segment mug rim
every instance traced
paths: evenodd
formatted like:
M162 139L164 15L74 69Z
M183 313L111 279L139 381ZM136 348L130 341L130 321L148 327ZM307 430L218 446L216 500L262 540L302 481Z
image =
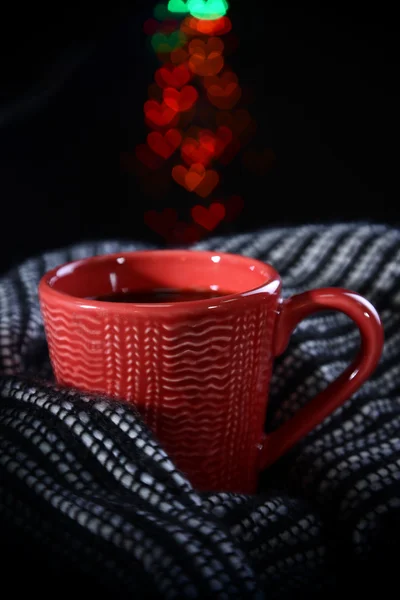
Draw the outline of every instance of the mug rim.
M47 271L40 279L38 288L39 298L49 297L65 305L73 305L78 308L112 310L122 312L145 309L147 311L151 309L157 311L166 309L173 310L178 310L194 308L218 307L230 302L261 293L271 294L280 292L282 285L281 277L273 266L250 256L216 250L164 249L145 249L137 250L116 252L90 256L62 263ZM51 280L57 277L60 270L70 270L74 267L81 266L87 263L97 263L114 261L120 258L128 258L133 256L137 259L142 255L148 256L152 254L156 256L161 254L165 259L168 255L176 257L180 255L189 258L195 255L205 258L220 257L231 263L241 263L245 266L257 267L258 272L265 276L265 280L261 285L242 291L204 299L156 303L113 302L94 299L81 296L76 296L55 288L51 284Z

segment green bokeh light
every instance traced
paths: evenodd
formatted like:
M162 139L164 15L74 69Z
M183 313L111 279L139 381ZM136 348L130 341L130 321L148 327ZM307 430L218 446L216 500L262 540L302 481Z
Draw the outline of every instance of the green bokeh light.
M183 0L170 0L168 4L168 11L172 13L185 14L189 13L189 2L187 2Z
M186 37L182 31L176 31L169 34L165 33L157 33L152 36L151 43L154 49L158 53L168 53L173 51L183 46L186 41Z
M169 9L166 4L157 4L154 8L153 13L154 17L159 21L163 21L167 19L172 19L173 17L170 10Z
M187 14L189 13L196 18L206 20L215 20L223 17L226 13L229 7L227 0L187 0L186 2L183 0L169 0L168 7L169 13Z
M227 0L188 0L188 6L190 14L195 17L199 19L206 20L216 20L224 16L228 9L228 4Z

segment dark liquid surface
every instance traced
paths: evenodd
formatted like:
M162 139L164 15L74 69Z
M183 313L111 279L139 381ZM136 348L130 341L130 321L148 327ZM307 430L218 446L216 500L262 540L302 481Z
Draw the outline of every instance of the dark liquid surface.
M154 289L143 291L133 291L129 290L122 292L118 292L92 298L99 301L122 303L150 303L154 304L163 303L172 303L193 301L220 297L232 293L227 291L204 289Z

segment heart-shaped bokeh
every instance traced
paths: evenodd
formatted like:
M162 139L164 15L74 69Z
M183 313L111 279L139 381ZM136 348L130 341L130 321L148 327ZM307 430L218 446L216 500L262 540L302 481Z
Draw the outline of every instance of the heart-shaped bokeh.
M189 82L192 76L192 72L191 72L188 67L186 63L176 66L172 64L167 64L162 67L156 71L155 76L155 80L158 86L162 88L170 87L174 88L179 89L185 85Z
M209 100L213 105L222 110L229 110L233 108L241 98L241 89L239 85L237 76L232 71L227 71L218 76L216 75L209 77L204 77L204 84L207 90L207 95Z
M192 164L188 170L182 165L175 166L172 170L172 176L176 182L188 191L193 192L204 198L208 196L215 188L219 182L219 176L217 172L213 170L208 170L201 164Z
M207 144L211 144L214 149L214 157L219 158L226 149L233 139L233 135L229 128L220 126L215 133L209 130L200 130L199 135L200 140L203 145Z
M193 191L200 197L205 198L209 196L214 190L219 183L220 179L218 174L215 170L206 170L205 174L201 182L197 185Z
M178 117L178 112L167 105L163 102L161 104L154 100L150 100L145 103L144 107L144 111L147 121L159 127L163 127L171 125L173 121Z
M154 132L150 133L147 137L147 142L150 148L158 155L167 160L176 150L180 145L182 141L182 137L179 131L175 129L169 129L164 135L159 132Z
M191 71L195 74L199 76L210 76L218 74L222 70L224 66L224 58L220 53L212 52L207 58L201 54L194 54L190 57L188 65Z
M234 136L242 138L243 135L253 127L256 126L249 112L245 109L239 109L231 112L225 111L221 111L217 112L216 117L216 121L217 125L224 126L231 130Z
M211 87L220 87L222 90L232 83L238 85L238 78L234 72L229 70L225 70L217 76L208 76L203 79L203 83L207 91Z
M188 223L178 220L178 212L173 208L166 208L160 212L153 210L146 211L144 215L144 221L146 225L156 233L165 239L168 244L191 244L200 240L206 234L206 229L196 223Z
M211 36L219 36L224 35L230 32L232 28L231 20L227 17L221 17L220 19L212 20L203 20L192 17L186 17L182 22L180 26L181 31L188 37L194 36L200 34Z
M188 0L187 6L191 15L199 19L206 20L215 20L220 18L225 15L229 7L227 0Z
M178 30L171 33L166 33L158 32L152 36L151 43L154 49L157 54L167 54L178 48L182 47L186 41L186 37L182 31Z
M147 21L144 28L161 63L148 90L148 100L144 106L146 124L153 130L147 136L147 143L136 147L136 170L143 173L142 186L144 192L158 201L171 193L169 186L175 182L188 192L205 199L211 196L220 182L220 176L216 169L229 164L239 153L254 134L256 125L246 109L233 110L239 101L246 104L251 100L239 84L238 77L226 66L226 57L238 44L237 36L227 35L223 43L221 36L232 31L232 23L226 15L228 7L226 0L169 0L169 2L157 5L153 11L154 18ZM245 208L242 196L232 195L210 200L208 207L197 203L190 210L192 223L180 219L175 208L166 208L162 212L146 211L145 223L169 243L188 244L199 240L217 227L222 221L233 222ZM260 151L250 150L242 156L243 164L255 174L263 174L269 170L275 157L271 149ZM166 163L178 150L183 164L168 167ZM131 171L133 152L123 163ZM153 174L158 169L158 176Z
M149 169L154 170L159 169L162 165L162 160L160 156L156 155L150 147L146 144L141 144L136 147L135 152L137 158L143 165Z
M224 66L224 59L222 55L225 46L220 38L212 37L205 41L200 38L193 39L188 45L188 49L190 56L188 64L191 71L195 74L203 77L216 75L221 71Z
M204 178L206 174L206 170L204 166L200 164L194 164L187 170L183 165L179 165L175 166L172 170L172 176L177 183L186 189L191 192L195 190Z
M188 50L190 55L196 54L200 54L206 58L213 53L222 54L224 50L224 44L220 38L216 37L212 37L207 40L204 40L200 38L196 38L192 39L188 45Z
M155 19L147 19L143 25L143 30L146 35L151 36L159 32L160 30L160 23ZM181 31L185 33L182 27Z
M231 109L239 102L242 93L240 87L235 83L229 83L224 88L216 85L208 87L207 94L208 98L212 104L218 108L223 110L227 110Z
M223 204L219 203L213 203L207 208L201 205L197 205L192 208L191 212L193 220L204 228L210 231L214 230L219 223L224 219L225 215L225 208Z
M198 98L198 93L196 89L192 86L185 86L180 90L173 88L165 88L163 95L164 102L168 107L177 112L184 112L191 109L193 105L194 105Z
M188 2L183 0L169 0L168 4L167 9L170 13L187 14L189 10Z
M180 15L171 13L171 12L166 4L162 4L160 3L155 6L153 10L153 14L155 18L156 19L161 22L163 22L167 21L171 19L179 18Z
M216 141L211 139L196 140L196 139L188 137L183 141L181 148L181 154L182 158L188 165L197 164L201 164L206 167L211 161L215 153Z
M169 233L168 231L167 243L176 244L192 244L199 241L205 234L205 230L196 224L190 224L180 221L178 221L173 229Z

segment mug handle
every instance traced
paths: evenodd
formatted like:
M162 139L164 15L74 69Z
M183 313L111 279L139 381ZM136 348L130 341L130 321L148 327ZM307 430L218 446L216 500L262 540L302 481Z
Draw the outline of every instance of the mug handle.
M278 356L287 348L291 334L299 322L311 314L321 311L337 310L349 316L358 326L361 336L361 347L357 356L353 362L335 381L330 384L295 415L273 432L264 435L261 445L259 459L260 470L265 469L284 454L351 396L360 387L376 368L383 349L384 337L383 328L377 311L367 300L358 294L343 288L320 288L295 295L286 300L281 301L276 323L273 350L273 355Z

